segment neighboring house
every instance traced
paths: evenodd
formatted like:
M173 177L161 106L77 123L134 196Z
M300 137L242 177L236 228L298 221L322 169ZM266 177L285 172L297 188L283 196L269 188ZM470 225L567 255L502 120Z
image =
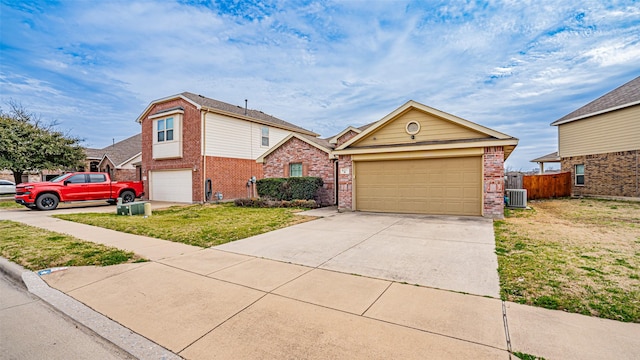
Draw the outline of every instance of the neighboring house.
M381 212L462 215L480 215L490 217L502 217L504 202L504 161L518 144L518 139L413 101L409 101L379 121L359 129L351 127L328 140L295 135L285 139L257 160L263 163L265 176L297 176L301 175L321 176L327 185L326 196L337 196L338 209Z
M640 197L640 165L639 161L640 141L640 77L638 77L550 124L558 127L558 155L560 159L562 172L572 172L572 196L591 195Z
M225 200L250 196L254 185L249 181L253 178L258 179L263 177L263 167L255 162L257 158L292 133L315 137L315 133L261 112L229 104L188 92L152 101L137 119L142 127L142 175L145 185L145 192L149 199L190 203L209 201L215 193L221 193Z
M321 205L337 205L337 188L335 184L338 168L337 158L332 152L336 147L341 145L355 136L372 124L357 128L349 127L331 138L323 139L307 135L292 133L259 157L256 162L263 164L264 178L283 177L312 176L322 178L324 185L317 195L317 199Z
M85 168L80 170L105 172L109 173L112 179L119 181L132 181L141 180L141 168L140 164L142 159L142 138L141 134L137 134L107 147L101 149L85 148L86 157Z
M86 158L83 165L76 170L83 171L109 172L112 179L119 181L135 181L141 179L140 165L141 159L141 135L137 134L107 147L100 149L88 148L84 148ZM58 176L67 171L72 171L77 169L59 169L57 170L48 170L34 171L23 174L22 182L32 182L47 181ZM0 178L13 181L13 172L3 169L0 173Z

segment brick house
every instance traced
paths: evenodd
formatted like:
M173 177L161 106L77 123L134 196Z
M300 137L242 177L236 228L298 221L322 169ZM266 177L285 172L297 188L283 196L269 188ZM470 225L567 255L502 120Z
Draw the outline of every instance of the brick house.
M413 101L409 101L379 121L361 128L348 128L336 136L325 140L294 136L284 140L257 160L263 162L265 177L291 176L292 171L313 176L321 176L327 185L325 189L327 198L331 200L332 193L340 210L357 210L378 212L462 215L480 215L490 217L503 217L504 200L504 161L514 149L519 140L510 136ZM320 156L323 162L314 162L314 156Z
M142 138L141 134L137 134L128 138L101 149L85 148L86 157L85 168L80 170L105 172L109 173L112 179L119 181L137 181L141 180L141 169L140 165L142 157Z
M591 195L598 196L640 197L640 164L639 160L640 142L640 76L550 124L558 127L558 155L560 159L562 172L572 172L572 195L577 196Z
M332 154L333 150L364 130L369 125L359 128L349 127L333 137L325 139L302 134L292 133L258 158L257 162L263 164L264 177L269 178L280 177L311 176L323 178L324 185L317 195L317 200L322 206L337 205L337 190L335 183L338 169L337 157Z
M214 193L221 193L226 200L252 195L253 185L248 186L250 178L263 178L263 166L255 162L259 156L292 133L317 137L315 133L259 111L233 105L188 92L152 101L137 119L142 128L142 152L141 171L147 197L152 200L183 202L188 203L210 201Z

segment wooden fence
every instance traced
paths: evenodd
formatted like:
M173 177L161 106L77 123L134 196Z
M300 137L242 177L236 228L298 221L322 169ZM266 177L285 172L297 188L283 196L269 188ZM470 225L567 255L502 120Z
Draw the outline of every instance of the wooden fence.
M523 177L523 188L527 190L527 199L539 199L571 196L571 182L572 178L570 172L565 172L563 173L559 173L543 175L527 175Z

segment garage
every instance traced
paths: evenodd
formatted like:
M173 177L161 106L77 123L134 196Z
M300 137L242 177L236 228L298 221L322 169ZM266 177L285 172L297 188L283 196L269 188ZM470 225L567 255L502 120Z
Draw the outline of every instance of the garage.
M338 206L340 210L352 210L374 212L477 216L500 218L504 216L504 163L518 144L518 139L511 136L411 100L378 121L362 127L362 131L334 149L332 155L337 157L339 178L338 195Z
M470 157L423 159L371 161L357 161L354 165L355 180L356 210L378 212L410 213L454 215L482 215L482 156Z
M150 175L150 200L160 201L175 202L192 203L192 172L191 168L186 170L152 171Z

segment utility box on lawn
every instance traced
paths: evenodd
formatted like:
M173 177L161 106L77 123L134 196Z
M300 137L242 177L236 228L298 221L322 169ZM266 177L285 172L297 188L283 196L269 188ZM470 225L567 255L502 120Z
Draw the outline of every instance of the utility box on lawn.
M121 198L118 198L117 211L117 215L144 215L145 211L144 206L146 202L142 201L143 202L134 202L123 204Z

